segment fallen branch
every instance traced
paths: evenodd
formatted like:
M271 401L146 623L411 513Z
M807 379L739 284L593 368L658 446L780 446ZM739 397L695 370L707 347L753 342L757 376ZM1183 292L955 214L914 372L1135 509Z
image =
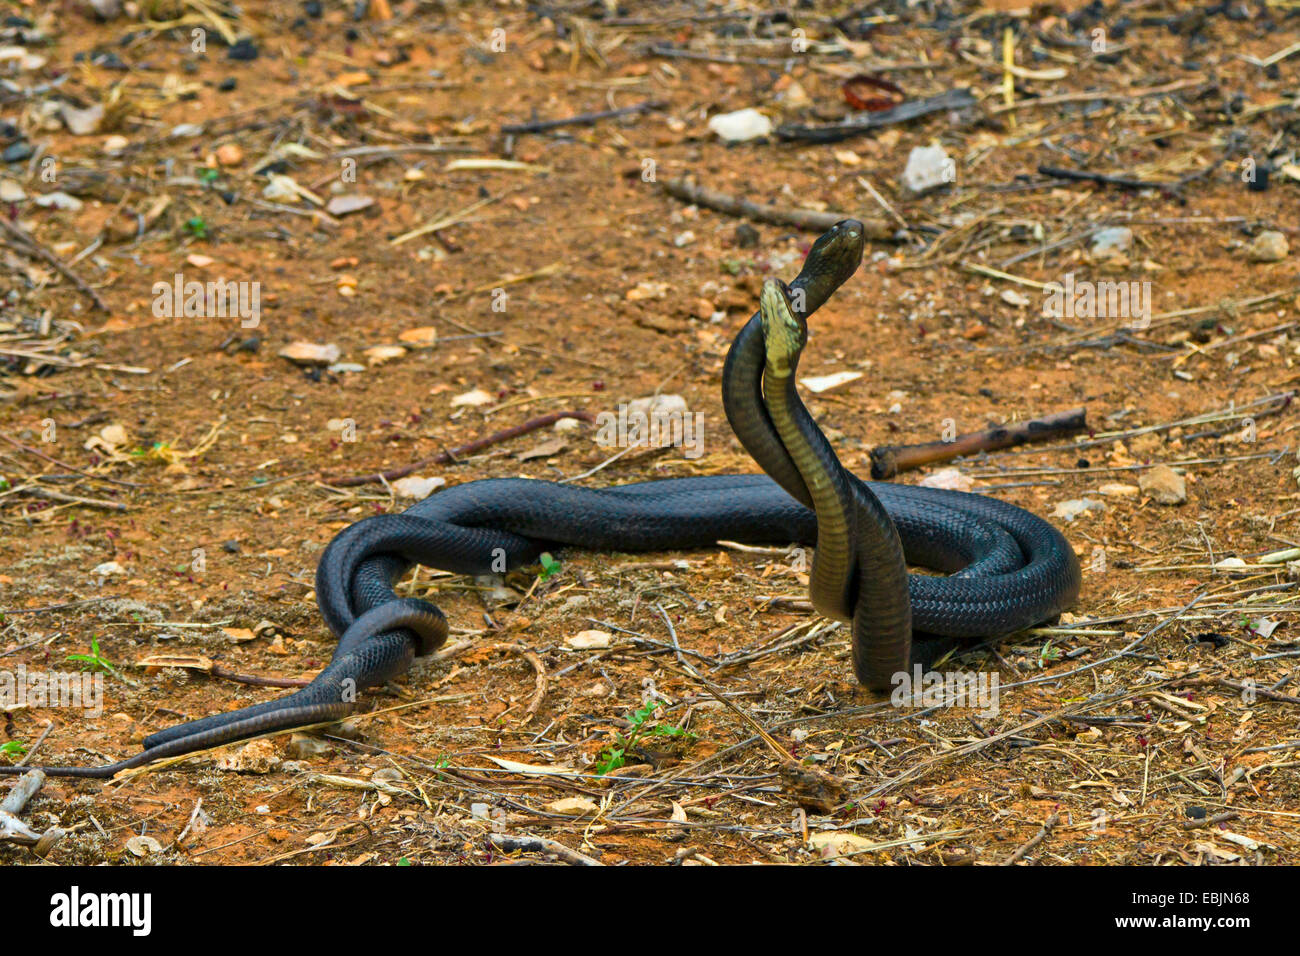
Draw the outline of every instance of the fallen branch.
M687 59L705 62L737 65L760 66L778 68L787 68L793 58L779 59L767 57L743 57L731 54L713 53L674 47L668 44L653 44L646 50L650 55L665 58Z
M1029 443L1038 443L1087 429L1086 408L1079 408L1008 426L993 427L983 431L961 435L951 440L899 446L878 446L870 451L872 478L879 480L893 477L898 473L976 453L1003 449Z
M47 720L44 728L35 742L17 762L16 766L24 766L30 763L42 746L54 727L54 722L51 720ZM18 808L10 812L17 812L21 807Z
M0 804L0 812L15 814L20 813L33 796L38 792L44 783L45 775L41 770L32 770L21 777Z
M306 686L311 682L305 679L247 675L225 668L204 655L158 654L139 659L134 666L149 669L161 669L165 668L189 670L207 674L214 677L248 685L283 688L298 688Z
M214 677L252 686L259 686L281 688L299 688L307 686L312 682L306 679L290 678L278 678L254 675L249 675L231 671L214 663L207 672Z
M89 479L109 482L120 486L132 488L141 488L140 484L95 474L79 469L74 466L27 446L0 432L0 439L17 448L42 460L60 467Z
M1253 694L1260 698L1283 703L1300 704L1300 698L1276 692L1264 687L1255 687L1231 680L1227 678L1219 678L1216 682L1221 686L1244 693Z
M489 196L479 200L459 211L439 218L408 231L389 240L390 245L397 246L424 235L446 229L462 221L473 212L502 198L507 193L503 193L495 196Z
M489 835L489 841L497 848L504 851L538 852L552 855L569 864L583 866L605 866L601 862L568 847L556 841L536 836L514 836L506 834L494 833Z
M1033 107L1058 105L1067 103L1113 101L1128 102L1149 97L1166 95L1170 93L1206 85L1205 81L1200 79L1186 79L1159 86L1125 92L1097 91L1084 91L1030 98L1019 99L1014 102L991 106L988 111L992 115Z
M1235 819L1239 817L1239 813L1235 811L1227 811L1212 816L1208 816L1198 819L1184 820L1181 824L1182 828L1186 830L1196 829L1208 826L1214 826Z
M531 649L521 644L509 643L500 643L485 645L466 641L443 649L430 657L432 661L443 662L462 656L467 652L479 650L496 651L520 655L527 661L534 671L534 695L525 712L528 717L535 716L545 697L548 685L546 668L539 655Z
M515 438L554 423L564 418L573 418L587 422L593 421L592 414L583 410L569 410L536 417L516 426L502 430L485 437L405 466L385 472L335 478L323 477L322 481L334 487L350 487L373 483L382 483L405 477L422 468L432 465L454 463L462 456L472 454L497 443Z
M699 186L685 179L675 179L663 183L663 190L675 198L729 215L781 226L789 226L809 231L824 232L842 220L854 217L846 213L809 210L761 204ZM892 239L896 228L884 218L862 219L867 238L879 240Z
M8 842L31 847L38 856L44 856L54 844L66 834L62 829L52 828L44 833L33 831L16 816L40 789L46 778L41 770L32 770L22 776L0 804L0 843Z
M906 101L891 109L870 113L864 116L853 116L840 123L816 126L803 126L792 124L783 124L776 129L776 135L783 140L793 140L816 143L833 143L845 140L880 127L906 122L937 112L964 109L974 106L977 101L969 89L958 88L930 97Z
M1179 183L1167 181L1149 181L1109 174L1070 169L1045 165L1041 165L1036 169L1040 174L1063 180L1092 182L1099 185L1109 185L1131 190L1154 189L1177 193Z
M37 256L53 268L91 300L95 308L104 312L109 312L108 306L96 291L59 258L47 249L36 239L16 224L0 216L0 226L8 236L10 245L24 253Z
M86 507L115 512L125 512L129 509L124 503L78 496L38 486L25 486L15 490L15 492L46 500L62 503L82 505Z
M575 115L565 118L501 126L501 133L515 135L541 132L573 125L592 125L601 120L642 113L660 109L668 105L666 101L656 100L621 108Z
M1060 816L1059 812L1053 814L1042 823L1040 831L1032 838L1018 849L1005 861L1004 865L1014 865L1044 840L1050 832L1052 827L1059 821Z

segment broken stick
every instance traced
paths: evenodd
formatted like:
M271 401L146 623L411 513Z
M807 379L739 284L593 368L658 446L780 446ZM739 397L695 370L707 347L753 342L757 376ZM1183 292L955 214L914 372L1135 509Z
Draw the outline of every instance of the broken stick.
M574 125L593 125L601 120L638 114L664 108L668 102L660 100L652 100L631 106L597 112L585 113L558 119L536 121L502 126L500 132L510 135L537 133Z
M554 423L564 418L572 418L587 422L593 421L592 414L583 410L570 410L538 416L523 423L405 466L385 472L335 478L323 477L323 482L335 487L347 487L395 480L411 474L419 469L430 465L455 463L459 457L475 453L494 444L514 438Z
M1087 429L1085 408L1079 408L1012 425L992 427L984 431L960 435L951 440L899 446L878 446L870 452L872 478L879 480L893 477L898 473L984 451L998 450L1025 444L1045 441Z
M843 212L826 212L762 204L702 187L683 178L664 182L663 188L669 195L690 203L730 215L775 225L788 226L809 231L824 232L846 218L858 218L863 222L866 238L886 241L894 237L897 228L884 218L855 217Z
M1040 165L1037 170L1040 174L1063 180L1091 182L1100 185L1109 185L1131 190L1153 189L1176 193L1179 184L1165 181L1149 181L1117 175L1064 168L1048 165Z
M38 856L44 856L48 851L66 833L62 829L52 828L44 833L33 831L16 816L41 788L46 778L41 770L35 769L22 776L0 804L0 843L8 842L31 847Z
M94 289L57 256L17 224L0 217L0 226L7 235L10 245L21 253L39 258L58 272L81 292L90 299L95 308L104 312L110 311L107 305L98 292Z
M955 88L931 97L909 100L886 110L851 116L839 123L814 126L784 124L777 128L776 135L781 139L817 143L830 143L839 142L884 126L906 122L937 112L966 109L978 103L969 88Z

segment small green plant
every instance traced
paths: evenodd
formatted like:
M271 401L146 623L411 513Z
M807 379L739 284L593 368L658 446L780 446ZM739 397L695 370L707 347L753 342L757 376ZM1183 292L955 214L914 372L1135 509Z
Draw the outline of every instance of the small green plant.
M630 732L617 734L614 746L603 751L597 759L596 768L597 775L606 775L626 765L626 753L640 736L647 734L654 736L690 739L695 739L695 734L678 727L650 721L656 710L665 705L662 701L650 700L637 710L628 715L627 719L630 725Z
M66 656L66 661L72 663L80 663L83 670L100 671L110 674L120 679L124 679L114 666L101 653L97 638L92 638L90 654L74 654Z
M541 581L545 582L547 580L560 570L562 564L554 558L549 552L544 552L539 559L542 569L539 576Z
M1040 669L1045 668L1048 663L1059 660L1061 656L1059 649L1053 646L1050 640L1041 648L1039 656L1039 663Z
M166 460L166 455L171 449L170 443L166 442L155 442L148 447L139 447L132 450L129 454L136 458L157 458L160 460Z
M27 752L29 748L24 742L17 740L13 740L0 745L0 753L13 757L21 757Z
M184 226L185 230L197 238L205 240L208 236L208 226L206 222L202 217L197 216L185 221Z
M674 738L694 739L696 735L679 727L667 725L656 725L650 732L655 736Z

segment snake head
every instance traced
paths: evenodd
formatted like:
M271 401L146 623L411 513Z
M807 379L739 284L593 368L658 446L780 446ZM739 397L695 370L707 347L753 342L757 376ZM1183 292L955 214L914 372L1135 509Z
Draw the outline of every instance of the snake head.
M767 371L778 377L787 377L793 374L801 352L807 340L808 330L805 318L793 310L789 294L783 284L775 278L767 278L764 283L760 299L760 314L765 346Z
M836 288L851 277L861 263L865 247L865 228L861 222L855 219L846 219L838 222L815 241L809 252L804 269L813 273L811 282L828 284L830 289ZM800 312L805 311L799 301L793 304Z

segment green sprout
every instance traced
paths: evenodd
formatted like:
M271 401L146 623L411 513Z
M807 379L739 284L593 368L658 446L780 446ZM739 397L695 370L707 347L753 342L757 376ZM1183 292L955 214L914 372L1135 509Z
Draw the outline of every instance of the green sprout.
M665 705L662 701L650 700L644 706L630 714L627 719L632 728L628 735L621 733L617 734L614 746L602 752L597 759L596 770L597 775L606 775L626 765L626 753L644 732L654 736L687 738L694 739L696 735L679 727L663 724L650 722L656 710Z
M1039 663L1040 669L1045 668L1049 662L1059 660L1061 656L1059 649L1053 646L1050 640L1043 645L1040 651L1039 658Z
M21 757L28 751L28 747L24 742L17 740L13 740L0 745L0 753L13 757Z
M161 460L166 460L166 454L171 448L170 442L156 441L146 448L142 447L135 448L129 453L132 457L139 458L155 458Z
M185 230L189 232L197 238L205 240L208 236L208 225L203 217L196 216L188 220L184 224Z
M541 581L545 582L561 569L561 563L555 559L549 552L543 552L539 559L542 569L539 576Z
M117 670L101 653L98 638L92 638L90 654L74 654L66 656L66 661L72 663L81 663L83 670L102 671L120 679L125 680Z

